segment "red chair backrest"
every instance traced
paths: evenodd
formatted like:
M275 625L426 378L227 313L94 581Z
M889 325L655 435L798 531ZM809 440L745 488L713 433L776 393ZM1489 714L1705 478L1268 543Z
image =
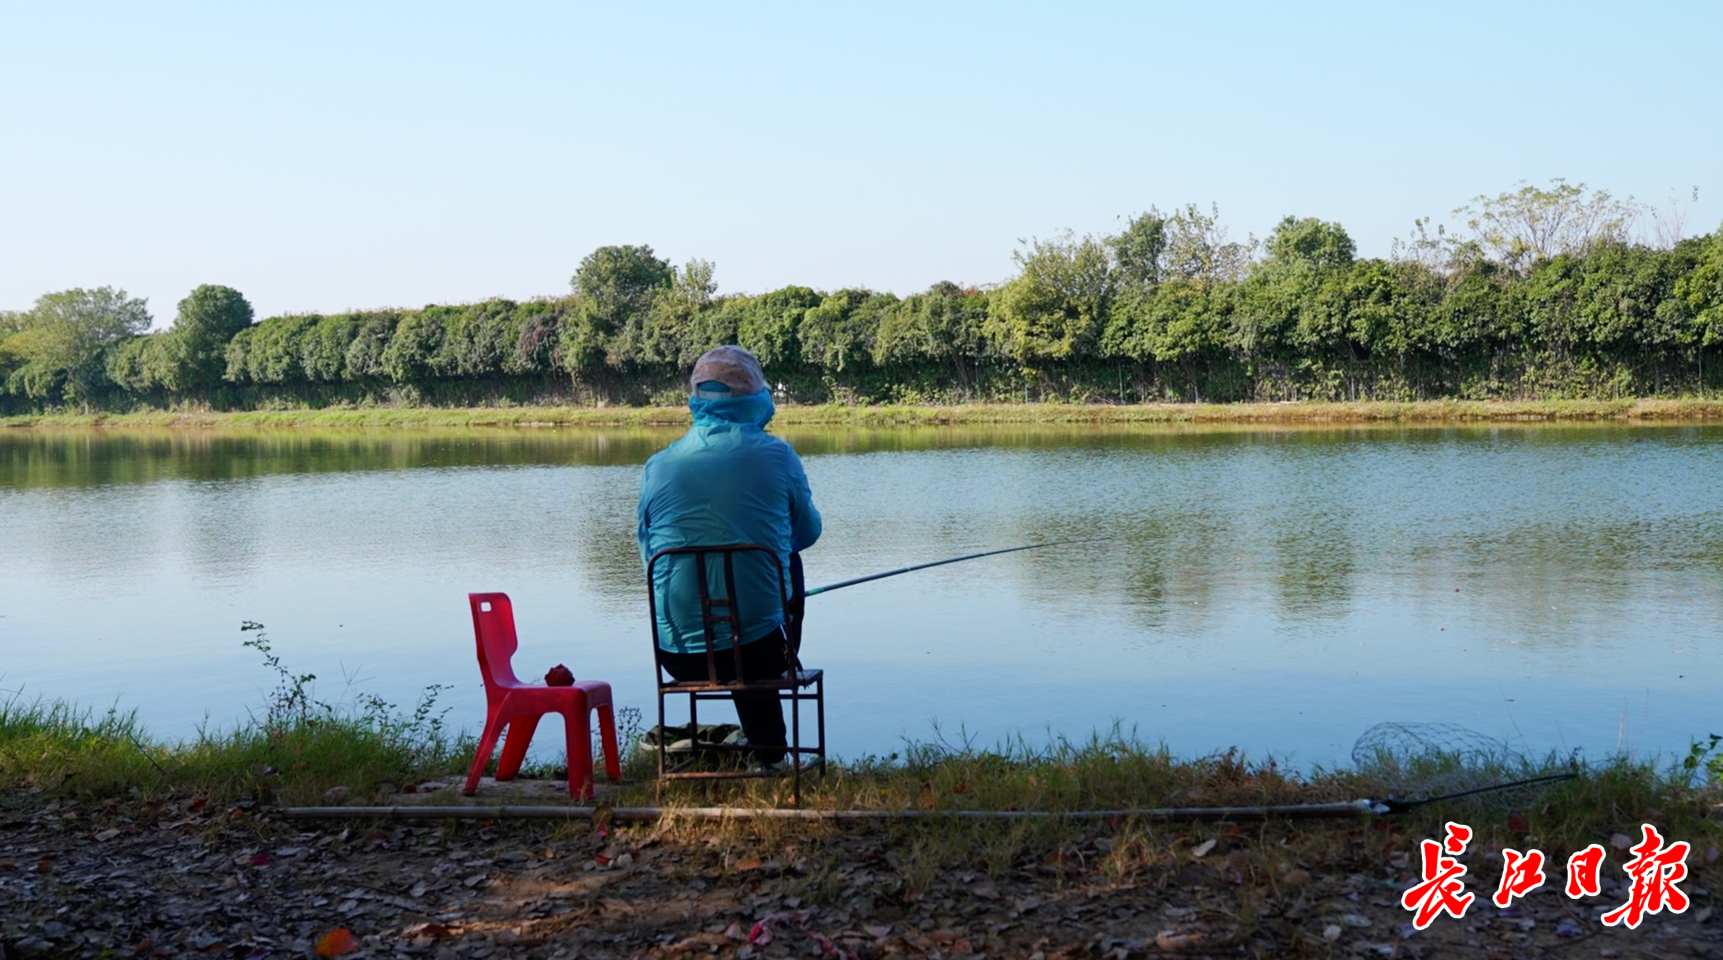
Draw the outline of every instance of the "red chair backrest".
M477 654L482 676L487 688L520 683L512 671L512 657L519 646L509 598L504 592L489 593L468 593L474 626Z

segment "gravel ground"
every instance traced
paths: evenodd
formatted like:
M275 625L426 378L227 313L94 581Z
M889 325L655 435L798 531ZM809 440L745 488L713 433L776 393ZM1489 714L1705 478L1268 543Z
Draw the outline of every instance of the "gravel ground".
M1272 829L1327 831L1336 863L1272 860L1255 828L1188 827L1178 852L1132 874L1104 868L1115 842L1105 827L1042 855L1020 857L1006 869L928 871L925 891L907 882L906 852L919 842L915 830L856 827L815 835L787 828L769 839L731 829L629 827L615 831L534 822L386 824L288 822L255 805L219 808L195 802L83 806L0 796L0 957L298 957L326 955L482 960L489 958L731 957L1096 958L1151 956L1470 957L1723 957L1723 923L1711 920L1711 893L1687 882L1695 904L1684 916L1653 915L1636 931L1605 929L1595 917L1623 897L1613 884L1597 899L1570 901L1548 885L1505 912L1486 903L1495 877L1463 921L1441 918L1427 931L1413 933L1398 895L1410 882L1404 860L1365 828L1337 825Z

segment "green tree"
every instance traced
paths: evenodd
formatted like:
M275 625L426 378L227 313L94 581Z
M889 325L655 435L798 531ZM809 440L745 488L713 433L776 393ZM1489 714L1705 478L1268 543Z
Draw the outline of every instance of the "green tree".
M908 297L886 313L877 330L874 357L878 365L912 365L928 362L948 371L960 391L967 392L974 388L976 368L987 354L987 343L984 328L988 314L989 297L985 292L973 287L963 288L948 281L934 284L928 291Z
M424 382L443 374L440 356L446 335L445 315L454 308L428 306L422 310L406 312L402 315L382 353L381 372L396 383Z
M558 363L557 349L561 334L561 317L569 301L536 301L521 305L515 315L517 330L513 354L505 360L504 370L514 375L543 374L555 369Z
M1233 313L1231 345L1249 360L1271 362L1279 370L1296 374L1322 396L1355 398L1361 389L1358 362L1368 356L1367 328L1353 328L1348 309L1346 279L1353 261L1354 243L1338 224L1288 216L1275 229L1266 245L1269 256L1239 287L1238 309Z
M1079 359L1085 357L1100 335L1113 292L1113 281L1108 250L1102 242L1089 235L1079 239L1068 233L1054 240L1034 240L1026 251L1013 252L1020 272L993 295L985 331L1008 355L1027 367L1049 360Z
M1176 381L1186 387L1185 400L1202 401L1201 374L1204 365L1224 358L1225 333L1230 311L1229 289L1178 276L1153 287L1135 286L1124 291L1112 306L1102 346L1107 354L1136 361L1169 364L1177 371Z
M735 313L736 343L754 353L766 370L789 370L802 364L800 329L807 312L821 304L823 296L809 287L790 286L758 296L733 299L726 304L726 312Z
M1165 244L1160 260L1162 278L1178 277L1210 284L1240 281L1250 269L1256 250L1255 238L1242 242L1228 240L1228 230L1218 221L1218 207L1213 205L1206 215L1195 204L1189 204L1164 217Z
M333 383L348 379L347 354L361 326L361 317L353 314L336 314L319 317L300 339L300 365L306 380L313 382Z
M391 311L384 311L361 316L361 326L347 349L347 377L354 379L381 378L387 376L384 361L384 356L401 319L401 314Z
M1162 275L1162 262L1167 250L1168 238L1166 218L1152 206L1150 211L1133 217L1122 232L1105 240L1114 258L1115 282L1119 287L1152 286L1160 282Z
M1716 233L1694 240L1684 241L1683 245L1694 249L1695 267L1676 281L1673 292L1683 303L1691 315L1695 341L1705 347L1723 345L1723 226Z
M230 287L206 284L198 287L179 303L175 321L160 343L161 359L150 365L150 376L171 391L181 392L218 386L226 367L225 356L227 343L239 332L252 325L254 317L253 308L240 292Z
M563 325L562 352L565 367L577 376L605 365L618 366L638 360L629 343L617 343L616 337L627 332L649 308L660 290L674 284L675 274L668 261L657 258L649 245L602 246L584 258L570 283L577 297L577 308ZM619 347L613 359L611 348Z
M671 284L654 288L648 308L631 314L625 319L623 328L612 340L612 364L629 363L637 365L679 365L690 361L706 349L724 342L734 342L733 337L707 342L715 334L703 320L715 309L715 265L708 261L692 259L683 268L673 269Z
M871 359L876 333L884 314L898 301L895 296L862 289L845 289L826 296L819 305L806 311L798 329L801 355L804 361L832 372L843 372L867 365Z
M1273 261L1307 263L1318 269L1325 270L1349 267L1354 260L1355 246L1351 238L1338 223L1327 223L1314 218L1296 218L1288 215L1276 227L1267 244L1268 254Z
M6 391L40 400L91 401L108 383L103 354L113 344L148 330L151 320L145 299L129 297L124 291L105 286L88 290L79 288L41 296L32 309L7 321L12 330L0 345L10 367L5 382Z

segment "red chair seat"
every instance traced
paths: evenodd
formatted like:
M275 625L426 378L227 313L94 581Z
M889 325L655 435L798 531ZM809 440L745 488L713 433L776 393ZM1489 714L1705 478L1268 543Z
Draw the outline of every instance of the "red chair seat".
M487 720L462 794L473 795L505 727L507 734L495 777L499 782L517 777L533 734L543 714L556 712L565 719L570 797L581 799L593 796L590 712L598 712L606 771L612 782L621 782L610 684L600 681L581 681L565 688L519 682L512 670L512 656L519 646L510 601L505 593L469 593L479 663L487 695Z

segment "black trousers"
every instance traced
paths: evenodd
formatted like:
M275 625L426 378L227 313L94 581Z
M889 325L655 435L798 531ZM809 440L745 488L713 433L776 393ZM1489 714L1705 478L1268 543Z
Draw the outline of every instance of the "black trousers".
M780 700L776 692L734 693L732 697L743 733L755 748L754 756L760 763L777 763L785 757L786 731ZM743 644L740 649L744 679L753 680L780 677L786 673L786 637L781 628L757 640ZM709 678L706 653L675 653L659 650L659 663L676 681L701 681ZM716 651L718 681L735 680L735 657L731 650Z

